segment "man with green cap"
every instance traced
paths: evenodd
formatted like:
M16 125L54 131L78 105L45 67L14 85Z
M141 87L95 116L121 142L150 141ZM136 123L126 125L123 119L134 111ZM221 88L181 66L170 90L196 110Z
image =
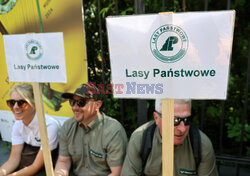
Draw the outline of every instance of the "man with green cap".
M93 175L100 176L104 175L115 176L120 174L123 162L126 153L127 139L126 132L120 123L116 120L99 111L102 105L99 91L93 84L87 83L88 84L83 84L73 93L66 93L62 94L62 97L69 100L70 105L74 114L74 117L66 121L60 131L59 151L59 155L55 170L55 176L64 176L69 175L70 167L72 170L75 175L88 176Z

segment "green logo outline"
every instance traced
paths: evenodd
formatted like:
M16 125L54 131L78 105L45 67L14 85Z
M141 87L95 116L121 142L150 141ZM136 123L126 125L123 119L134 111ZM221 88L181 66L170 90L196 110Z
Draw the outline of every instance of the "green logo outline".
M188 45L189 43L188 38L186 34L182 28L178 26L170 24L166 24L161 26L155 30L150 39L150 48L153 55L156 59L162 62L167 63L173 63L178 61L183 58L186 53L188 49ZM158 38L162 37L160 36L166 32L174 32L175 34L179 36L181 43L181 47L179 51L174 55L170 56L167 56L163 54L160 52L162 49L160 51L157 47Z
M26 57L27 55L28 59L33 60L37 60L41 58L43 54L43 49L40 43L37 41L33 39L32 39L28 41L27 41L25 45L26 53ZM35 51L38 50L39 54L37 56L33 57L32 58L31 54L35 54ZM31 49L30 46L32 45L33 45Z
M15 5L17 1L18 0L0 0L0 15L5 14L12 10Z

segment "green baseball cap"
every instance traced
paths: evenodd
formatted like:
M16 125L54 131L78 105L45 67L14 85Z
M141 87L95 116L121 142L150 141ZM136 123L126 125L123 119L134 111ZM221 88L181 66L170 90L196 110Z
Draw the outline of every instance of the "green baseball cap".
M93 84L87 83L85 84L86 83L82 84L76 89L74 93L64 93L62 94L62 98L67 99L71 99L75 96L78 96L84 98L92 99L97 100L101 100L101 95L99 89Z

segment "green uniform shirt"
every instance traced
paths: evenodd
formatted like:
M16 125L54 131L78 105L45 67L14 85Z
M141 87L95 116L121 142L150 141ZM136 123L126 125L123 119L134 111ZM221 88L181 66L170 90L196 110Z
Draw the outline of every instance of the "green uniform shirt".
M89 176L96 175L101 176L111 174L110 167L122 166L124 158L126 153L127 139L126 133L124 129L120 123L116 120L107 116L103 113L99 113L95 119L90 123L88 125L86 130L81 123L77 122L72 118L66 121L60 131L59 152L60 156L70 156L72 160L74 174L81 176Z
M138 128L132 135L129 142L127 154L124 163L122 170L121 176L135 176L141 174L142 167L142 163L140 155L141 146L143 133L146 128L153 122L151 121ZM191 143L188 135L182 145L176 146L174 148L174 176L194 175L195 171L196 171L195 167L195 163L192 151ZM158 127L156 127L153 139L153 144L152 149L147 161L144 172L146 176L158 176L162 175L162 139ZM217 171L215 158L213 149L212 144L208 137L200 131L201 138L202 152L202 157L201 162L198 169L199 176L216 176L218 175Z

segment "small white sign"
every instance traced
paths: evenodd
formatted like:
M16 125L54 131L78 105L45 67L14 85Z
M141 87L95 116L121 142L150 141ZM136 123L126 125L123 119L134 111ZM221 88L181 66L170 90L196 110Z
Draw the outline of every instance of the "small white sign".
M37 34L27 34L7 35L3 35L6 60L8 73L10 82L59 82L66 83L67 81L65 62L64 46L63 39L63 33L41 33Z
M114 97L119 98L164 98L179 99L183 98L202 99L226 99L229 71L230 58L232 47L235 11L232 10L228 11L206 12L169 13L146 15L111 17L106 19L107 25L108 36Z

